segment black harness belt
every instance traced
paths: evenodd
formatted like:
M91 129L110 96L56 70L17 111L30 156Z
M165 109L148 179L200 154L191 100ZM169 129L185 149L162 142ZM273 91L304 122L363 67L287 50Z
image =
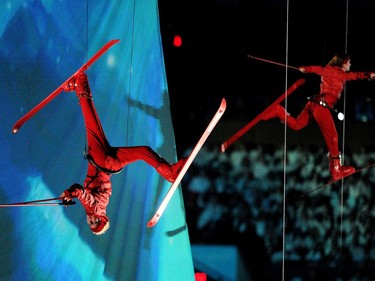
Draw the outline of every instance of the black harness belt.
M85 159L86 159L98 169L98 170L108 174L117 174L121 172L123 168L122 168L118 170L111 170L101 167L96 163L95 162L92 156L88 154L85 153Z

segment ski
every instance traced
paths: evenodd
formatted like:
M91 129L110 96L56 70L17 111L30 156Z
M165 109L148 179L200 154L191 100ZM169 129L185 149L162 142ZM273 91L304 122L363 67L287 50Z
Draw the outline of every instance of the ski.
M206 129L202 135L198 142L190 154L180 172L175 181L170 188L156 212L150 221L148 222L147 227L152 227L156 225L163 213L171 199L174 193L188 169L200 150L203 145L218 122L224 113L226 109L226 101L223 97L219 108Z
M305 80L303 79L299 79L292 85L288 88L286 92L282 94L282 95L263 111L258 115L251 121L221 145L221 152L225 152L227 148L231 145L241 137L248 131L258 123L263 117L265 115L276 105L281 103L285 98L291 94L299 87L303 84L304 84Z
M79 72L85 71L105 53L109 49L121 40L115 39L108 42L100 49L84 64L72 75L66 80L56 89L48 96L42 101L27 113L16 122L12 129L13 133L16 134L22 125L26 122L45 106L61 93L65 84Z
M316 191L324 188L330 185L343 179L356 174L364 170L372 167L375 166L375 163L372 163L355 170L354 172L350 174L336 180L330 180L326 183L319 186L303 194L298 196L299 198L303 198Z

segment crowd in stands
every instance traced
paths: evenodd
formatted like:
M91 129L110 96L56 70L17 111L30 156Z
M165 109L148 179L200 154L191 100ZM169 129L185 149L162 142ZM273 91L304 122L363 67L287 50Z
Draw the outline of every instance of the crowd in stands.
M201 150L189 170L182 183L188 225L192 243L231 244L239 244L246 249L257 247L256 258L266 260L270 263L280 262L281 260L319 262L336 265L339 260L350 263L354 262L367 266L375 263L375 195L373 190L375 185L375 167L371 167L323 188L312 191L330 179L327 154L324 147L296 145L284 146L249 144L237 144L225 153L220 152L218 144L207 144ZM368 147L346 152L343 159L345 164L357 167L362 167L375 162L375 149Z

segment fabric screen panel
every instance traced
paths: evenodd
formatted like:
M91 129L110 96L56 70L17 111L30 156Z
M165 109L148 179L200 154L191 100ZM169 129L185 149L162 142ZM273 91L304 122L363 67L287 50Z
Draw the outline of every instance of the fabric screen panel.
M112 146L125 146L148 145L172 163L177 160L159 26L157 1L120 1L100 2L52 1L17 1L2 3L0 45L1 66L0 143L1 158L0 197L2 203L11 203L59 196L61 192L75 182L82 183L85 176L87 164L83 156L85 144L85 134L82 116L74 93L62 93L24 125L15 136L10 129L20 117L42 100L68 77L106 42L112 39L121 39L120 43L114 46L87 71L97 110L108 139ZM107 213L111 221L111 227L105 235L97 237L91 233L86 224L84 210L79 204L66 208L60 207L34 207L4 208L0 210L2 235L0 239L3 250L0 255L2 280L193 280L194 272L181 192L176 193L161 220L153 229L145 227L170 186L154 169L143 162L135 162L126 167L120 174L112 176L113 193Z

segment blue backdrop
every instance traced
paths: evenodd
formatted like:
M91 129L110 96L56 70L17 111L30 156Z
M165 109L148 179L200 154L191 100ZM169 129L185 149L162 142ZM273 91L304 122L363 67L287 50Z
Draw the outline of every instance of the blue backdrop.
M17 134L12 134L11 128L18 119L46 97L104 44L111 39L121 39L120 43L114 46L87 71L97 110L110 143L114 146L148 145L172 163L177 160L159 26L157 0L109 1L26 1L16 0L0 2L0 77L1 81L0 128L0 203L11 203L59 196L61 192L75 182L83 183L85 176L87 164L83 157L85 134L81 111L74 93L62 93L23 126ZM163 198L170 185L149 166L142 162L137 162L128 166L118 175L112 176L113 192L107 213L111 220L111 227L105 235L97 237L90 232L86 224L84 210L79 204L66 208L60 207L24 207L0 209L1 232L0 243L2 250L0 254L1 280L143 280L194 280L194 272L181 192L177 191L159 223L150 230L146 225Z

